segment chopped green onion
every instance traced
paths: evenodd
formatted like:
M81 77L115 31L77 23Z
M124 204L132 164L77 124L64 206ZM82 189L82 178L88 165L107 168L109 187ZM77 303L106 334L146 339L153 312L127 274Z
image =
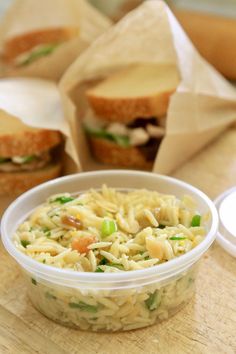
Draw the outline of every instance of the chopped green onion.
M22 246L25 248L31 243L27 240L22 240L20 241Z
M101 233L102 237L106 237L112 234L117 231L117 225L115 221L113 220L104 219L102 225L101 229Z
M98 272L104 272L104 270L103 270L99 267L97 267L95 271L96 272L100 273Z
M58 298L49 292L47 292L46 291L45 296L47 299L51 299L55 300Z
M92 313L96 313L98 311L98 307L96 306L90 305L85 303L81 301L77 303L69 303L69 307L79 309L82 311L86 311Z
M170 240L185 240L186 238L187 237L179 236L173 236L168 239Z
M57 197L57 198L51 201L52 202L58 202L62 204L64 204L74 200L76 198L71 197L61 196L62 197Z
M146 300L145 301L146 307L151 311L155 310L160 304L161 297L159 296L158 295L158 290L155 290L155 292L149 295L148 299Z
M191 224L192 227L196 227L200 226L201 220L201 216L196 214L197 215L194 215L192 219Z
M37 281L33 278L31 278L31 280L32 284L37 285Z

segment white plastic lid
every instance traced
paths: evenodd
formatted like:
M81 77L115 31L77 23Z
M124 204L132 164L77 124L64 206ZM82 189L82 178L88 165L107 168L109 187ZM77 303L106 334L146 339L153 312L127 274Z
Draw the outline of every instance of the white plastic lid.
M215 204L219 215L219 228L216 239L221 246L230 254L236 258L236 187L233 187L222 194L215 200Z

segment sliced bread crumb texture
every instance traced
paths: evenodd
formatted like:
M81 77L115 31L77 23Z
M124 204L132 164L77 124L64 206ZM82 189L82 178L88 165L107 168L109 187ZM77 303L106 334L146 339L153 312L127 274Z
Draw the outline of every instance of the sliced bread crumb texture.
M144 64L146 65L137 65L118 72L104 80L86 92L89 103L97 116L108 121L116 121L128 123L136 118L141 117L148 118L153 117L162 117L167 113L170 96L175 92L179 83L179 75L176 67L171 65Z

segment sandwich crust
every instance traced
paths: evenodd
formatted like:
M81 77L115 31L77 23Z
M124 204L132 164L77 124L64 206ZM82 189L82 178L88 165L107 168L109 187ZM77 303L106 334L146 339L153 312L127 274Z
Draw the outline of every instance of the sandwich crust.
M121 167L128 167L151 170L153 163L153 161L148 161L145 157L145 155L141 152L139 148L135 147L131 147L125 148L122 147L117 144L107 140L93 137L89 137L90 147L91 145L91 150L95 158L102 163L109 164Z
M33 48L39 45L44 44L55 44L63 42L68 40L78 35L80 29L71 27L73 28L53 28L41 29L30 32L24 33L20 35L10 38L4 43L3 52L3 57L4 61L9 63L13 61L16 57L25 52L29 51Z
M0 134L0 157L8 158L18 156L25 156L37 154L48 150L59 144L62 140L60 132L55 131L40 129L28 128L19 132Z
M155 117L160 118L166 115L168 107L170 96L175 92L180 80L179 74L175 65L160 65L148 63L146 64L134 65L125 69L118 71L97 83L91 88L87 90L86 95L90 105L97 117L107 121L116 121L122 123L129 123L138 118L146 118Z
M50 164L43 168L38 170L32 171L28 171L9 173L0 173L0 195L7 195L16 196L37 185L44 182L59 176L61 171L61 164L57 163L53 163L55 164Z
M87 93L87 97L90 105L95 113L97 118L99 118L108 122L118 122L127 124L132 122L134 119L139 118L162 117L166 115L168 107L170 96L176 91L172 90L171 91L160 93L156 95L144 97L130 98L110 98L95 96L89 92Z

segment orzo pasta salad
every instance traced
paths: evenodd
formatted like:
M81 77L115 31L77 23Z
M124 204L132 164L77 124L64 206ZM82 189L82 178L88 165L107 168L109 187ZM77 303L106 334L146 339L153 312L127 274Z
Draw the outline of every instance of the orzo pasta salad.
M205 216L199 215L194 200L189 196L183 196L181 200L172 195L163 194L145 189L137 189L124 191L103 185L100 190L91 189L78 195L71 195L67 193L50 196L45 203L36 208L28 219L19 226L14 236L15 244L20 251L39 262L56 267L85 272L119 272L143 269L163 263L180 256L191 250L203 240L205 234L204 221Z

